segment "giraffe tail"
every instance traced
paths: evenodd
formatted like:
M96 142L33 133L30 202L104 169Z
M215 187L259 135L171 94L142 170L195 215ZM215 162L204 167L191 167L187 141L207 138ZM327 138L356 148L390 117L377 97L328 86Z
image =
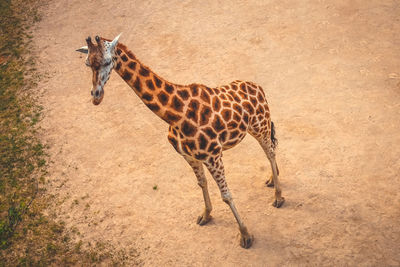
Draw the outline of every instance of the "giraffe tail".
M271 139L273 147L274 149L278 144L278 139L274 136L276 135L274 123L271 120Z

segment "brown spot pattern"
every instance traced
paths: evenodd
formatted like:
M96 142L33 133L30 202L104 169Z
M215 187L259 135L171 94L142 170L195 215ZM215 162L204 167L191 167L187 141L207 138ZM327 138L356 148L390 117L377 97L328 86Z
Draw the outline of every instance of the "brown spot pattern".
M250 97L250 100L254 107L257 105L257 99L254 97Z
M208 156L208 154L204 153L197 153L196 155L195 153L195 158L199 160L203 160L207 158Z
M169 99L169 95L162 91L161 91L157 96L161 104L165 106L167 104Z
M133 62L133 61L129 63L128 66L130 69L135 70L136 66L136 62Z
M233 91L232 91L227 92L231 95L232 95L233 98L236 102L240 103L241 101L240 97Z
M237 140L233 140L235 141L231 141L226 143L225 144L226 147L230 147L236 144L237 142Z
M172 105L173 109L174 109L179 112L182 112L183 110L183 105L184 105L182 101L176 96L173 96L172 101Z
M262 94L259 92L257 96L258 99L260 103L264 102L264 98Z
M139 77L136 77L136 79L133 85L139 93L140 91L141 93L142 87L141 82Z
M248 89L248 93L251 95L256 95L256 91L253 87L249 86L247 87Z
M126 70L125 70L122 76L122 77L125 81L129 81L132 77L133 74L130 72Z
M219 136L219 141L220 139L221 143L224 143L226 139L227 135L227 131L223 131Z
M207 145L208 145L208 141L206 137L201 133L199 135L199 148L203 150L206 149Z
M146 104L149 108L151 110L155 112L159 111L160 109L160 107L155 103L146 103Z
M190 84L190 88L192 96L193 97L197 96L199 94L199 90L197 85L196 84L192 84L191 86Z
M231 132L229 138L229 139L233 139L237 137L238 136L240 132L238 130L234 130L236 131Z
M234 129L238 127L238 123L234 121L230 121L232 122L229 122L227 126L228 126L228 129Z
M147 93L142 93L144 94L140 97L143 99L147 101L151 101L153 98L153 96L152 95Z
M264 110L263 106L259 105L259 106L256 111L256 114L264 114Z
M215 155L219 154L221 151L221 147L217 146L213 151L212 154Z
M241 120L241 118L239 114L235 112L233 114L233 120L237 121L238 122L242 121Z
M176 139L172 136L168 136L168 139L171 144L178 153L179 151L178 152L178 147L177 143L178 143Z
M182 117L178 115L169 111L166 111L164 116L166 121L168 122L166 123L173 123L179 121L181 118Z
M222 112L222 116L225 121L229 121L231 117L231 110L227 109L224 109Z
M212 89L208 87L205 87L205 88L210 95L213 95L214 93Z
M245 110L250 114L253 114L254 113L254 109L250 103L246 101L242 104L242 105Z
M206 128L202 130L202 131L208 135L211 139L214 139L217 135L213 129L209 127Z
M128 57L130 57L132 59L136 59L134 55L131 51L128 51L127 53Z
M196 124L198 121L198 110L200 105L198 101L193 99L190 103L187 110L186 115L187 118L193 120Z
M185 136L190 137L195 135L197 131L197 129L193 124L186 120L182 123L182 132Z
M224 107L231 107L231 103L226 101L224 101L223 104Z
M183 145L187 147L190 150L188 151L192 151L196 149L196 144L194 140L185 140L183 143Z
M166 83L165 85L165 89L169 94L170 92L170 94L174 92L174 87L171 85Z
M247 99L247 94L244 93L240 91L238 93L242 99L246 99L247 101L248 97Z
M155 90L155 88L152 80L146 80L146 84L149 89L153 91Z
M184 90L178 90L177 92L180 97L184 100L187 100L189 98L189 94L188 91L183 89Z
M154 76L154 80L157 87L160 88L161 88L162 82L157 76Z
M210 97L205 90L202 90L201 95L200 94L201 99L209 104L210 102Z
M220 132L221 131L225 128L225 124L224 123L221 119L219 115L215 114L214 116L214 120L212 124L212 125L216 132Z
M234 110L235 110L240 114L242 114L242 107L239 105L235 103L233 105Z
M241 123L240 123L239 127L242 131L246 131L247 129L247 128L243 122Z
M221 103L218 97L216 95L213 99L212 104L215 112L219 112L219 111L221 108Z
M141 67L139 71L139 74L145 77L149 76L149 70L146 68L142 66Z
M208 152L211 152L215 150L215 148L219 145L215 142L213 142L209 145Z
M211 115L211 108L205 105L204 106L203 104L202 109L200 113L200 125L204 125L207 124Z

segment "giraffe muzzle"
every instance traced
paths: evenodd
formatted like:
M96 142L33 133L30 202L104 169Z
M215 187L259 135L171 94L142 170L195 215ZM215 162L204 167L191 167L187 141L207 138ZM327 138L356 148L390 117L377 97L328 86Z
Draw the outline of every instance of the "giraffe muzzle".
M92 102L95 105L99 105L101 102L104 96L104 90L100 89L99 89L95 90L94 95L93 93L93 89L91 92L92 97L93 95Z

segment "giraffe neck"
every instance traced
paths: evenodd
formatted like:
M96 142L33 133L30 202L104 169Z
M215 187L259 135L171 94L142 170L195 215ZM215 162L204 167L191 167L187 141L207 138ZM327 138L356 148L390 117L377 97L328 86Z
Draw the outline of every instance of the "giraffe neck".
M170 83L156 74L151 70L140 62L130 50L129 51L125 45L119 43L116 48L116 55L114 67L115 70L122 78L135 92L139 96L146 106L162 119L170 124L173 124L177 122L183 117L182 113L185 111L187 103L176 97L175 93L179 93L179 89L186 87L184 86ZM188 94L186 98L190 98Z

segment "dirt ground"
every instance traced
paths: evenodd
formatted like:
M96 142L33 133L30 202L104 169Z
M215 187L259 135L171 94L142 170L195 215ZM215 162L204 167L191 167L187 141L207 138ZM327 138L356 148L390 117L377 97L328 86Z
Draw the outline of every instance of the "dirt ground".
M60 218L79 233L84 244L100 240L119 249L138 252L140 260L145 266L280 266L284 265L339 266L400 266L400 146L400 3L396 1L272 1L253 0L249 1L147 1L53 0L43 10L43 18L34 34L40 60L39 67L48 76L40 85L45 116L42 123L44 139L50 146L49 190L57 196L57 207ZM222 201L217 187L208 173L214 220L202 228L196 224L196 219L203 209L203 197L191 168L166 140L168 125L151 112L117 74L113 74L105 88L105 97L101 105L95 106L90 102L91 72L84 64L85 56L76 52L88 35L112 38L122 32L120 41L129 47L141 61L167 80L183 84L197 82L212 86L222 85L237 79L253 81L263 86L268 98L279 141L277 156L285 204L281 209L272 208L273 190L263 184L272 171L261 148L249 134L240 145L223 153L227 179L239 212L256 240L252 248L246 251L239 246L238 228L229 207Z

